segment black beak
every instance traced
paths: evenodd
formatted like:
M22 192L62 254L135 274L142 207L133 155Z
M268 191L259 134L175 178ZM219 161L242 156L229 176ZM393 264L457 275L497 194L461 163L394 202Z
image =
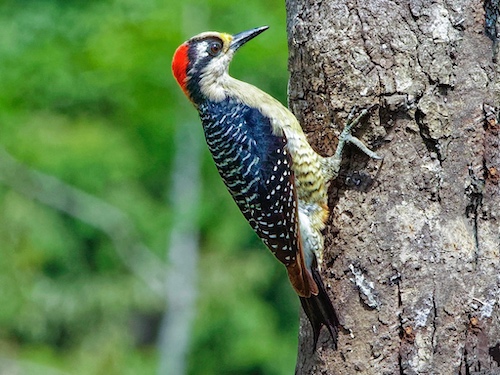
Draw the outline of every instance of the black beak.
M234 35L229 48L235 51L247 42L255 37L264 31L268 29L268 26L264 26L256 28L250 30L244 31Z

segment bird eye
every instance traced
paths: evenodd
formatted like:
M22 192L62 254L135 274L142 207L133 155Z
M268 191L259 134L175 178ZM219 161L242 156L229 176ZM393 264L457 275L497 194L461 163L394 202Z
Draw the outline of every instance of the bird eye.
M208 51L210 55L215 57L216 56L220 53L222 49L222 45L221 42L217 41L216 41L209 43Z

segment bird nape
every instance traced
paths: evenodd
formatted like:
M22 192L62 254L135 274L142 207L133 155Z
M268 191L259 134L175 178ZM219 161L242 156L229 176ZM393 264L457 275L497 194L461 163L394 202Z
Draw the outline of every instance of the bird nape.
M205 32L193 37L181 45L174 54L172 65L173 73L180 87L199 112L207 144L219 173L232 197L253 229L278 260L286 267L291 284L300 298L301 304L313 328L313 346L315 350L322 325L326 326L333 340L333 348L337 347L339 323L336 313L320 275L323 250L323 237L321 232L328 216L327 189L329 182L338 176L344 145L351 142L372 158L380 158L358 139L351 135L351 129L369 110L364 111L355 119L351 116L343 131L335 154L330 157L323 157L316 153L309 144L299 123L293 114L277 100L254 86L231 77L227 71L234 54L241 46L268 28L264 26L233 35L216 32Z

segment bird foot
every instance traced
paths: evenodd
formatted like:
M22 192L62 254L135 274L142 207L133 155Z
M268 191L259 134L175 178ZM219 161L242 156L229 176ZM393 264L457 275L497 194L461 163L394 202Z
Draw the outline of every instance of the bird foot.
M334 155L328 158L327 159L328 169L332 179L338 175L342 158L344 148L347 143L351 143L371 158L379 160L383 158L371 150L359 139L351 134L353 127L360 123L360 121L372 111L372 110L378 106L376 104L365 108L360 111L358 107L356 106L352 108L349 114L345 125L339 137L339 141Z
M365 108L359 111L357 106L353 107L350 112L345 126L339 137L339 143L335 153L336 159L341 159L343 150L347 143L351 143L360 149L360 150L371 158L379 160L383 158L377 154L373 151L368 148L363 142L356 137L351 134L352 128L358 124L369 112L378 106L376 104Z

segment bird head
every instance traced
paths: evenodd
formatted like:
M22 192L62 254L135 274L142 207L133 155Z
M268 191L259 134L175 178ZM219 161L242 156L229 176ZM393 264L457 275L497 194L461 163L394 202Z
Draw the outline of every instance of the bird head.
M196 104L205 98L220 99L223 94L223 84L224 77L228 77L229 64L232 59L234 54L241 46L267 29L267 26L263 26L232 35L224 33L212 32L205 32L193 37L178 47L174 54L172 64L173 74L181 88L190 100Z

